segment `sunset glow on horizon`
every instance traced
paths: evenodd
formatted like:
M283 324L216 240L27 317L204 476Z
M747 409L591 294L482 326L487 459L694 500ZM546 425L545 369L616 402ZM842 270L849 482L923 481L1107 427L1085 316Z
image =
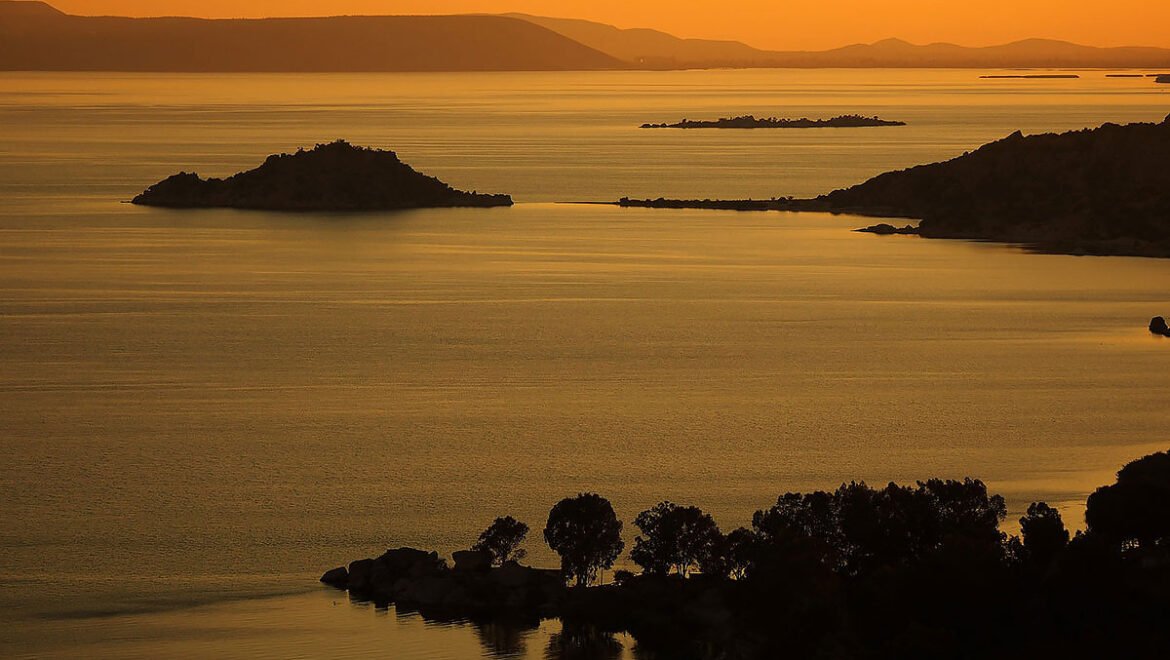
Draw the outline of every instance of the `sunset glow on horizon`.
M655 28L681 37L738 40L760 48L780 50L823 49L896 37L916 43L950 42L970 46L994 45L1029 38L1059 39L1094 46L1170 46L1170 3L1154 0L1120 0L1110 3L1050 0L984 0L968 3L944 3L933 0L889 0L881 4L863 0L827 0L815 3L777 2L773 0L744 0L731 6L713 3L679 9L678 3L661 0L441 0L259 0L242 3L231 0L49 0L52 5L68 13L90 15L234 17L317 16L352 14L434 14L519 12L545 16L587 19L626 28Z

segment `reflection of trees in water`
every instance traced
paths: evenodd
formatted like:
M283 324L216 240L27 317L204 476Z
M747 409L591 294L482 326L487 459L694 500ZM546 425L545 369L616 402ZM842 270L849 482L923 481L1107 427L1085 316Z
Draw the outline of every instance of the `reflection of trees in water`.
M545 656L546 660L619 660L622 656L625 647L609 633L598 631L595 627L571 625L566 624L561 632L551 635Z
M496 622L476 624L475 629L476 634L488 657L493 658L508 659L521 658L525 656L527 651L527 639L533 629L513 623L504 623Z

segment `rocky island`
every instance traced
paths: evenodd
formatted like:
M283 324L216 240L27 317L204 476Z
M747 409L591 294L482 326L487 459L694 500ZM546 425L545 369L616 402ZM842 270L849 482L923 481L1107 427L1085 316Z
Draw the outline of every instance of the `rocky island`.
M1157 123L1107 124L1095 129L1027 136L1019 132L948 161L882 174L864 183L812 199L775 198L770 200L619 200L621 206L750 210L814 211L921 220L918 226L890 231L876 225L872 233L917 233L923 237L975 239L1026 244L1037 250L1058 253L1170 257L1170 167L1165 167L1170 149L1170 119Z
M875 116L871 117L856 115L844 115L826 119L812 119L806 118L792 119L771 117L767 118L757 118L751 114L737 117L714 120L683 120L673 124L662 123L658 124L649 123L643 124L640 128L647 129L672 128L679 129L796 129L819 128L845 128L895 126L905 126L905 122L884 120Z
M998 74L996 75L983 75L979 77L982 79L1079 79L1081 76L1074 74Z
M152 186L132 200L132 204L174 208L228 208L281 211L366 211L442 207L500 207L514 204L509 195L459 191L435 178L420 173L401 161L394 152L357 147L341 140L328 144L320 144L311 150L270 156L260 167L223 179L204 179L193 173L179 173Z
M1087 530L1071 536L1058 510L1042 502L1033 502L1019 520L1020 536L1010 536L999 529L1008 512L1005 501L976 479L919 481L914 485L847 483L832 491L784 494L752 516L750 525L723 534L711 516L697 507L661 502L633 519L638 531L628 557L641 571L616 570L610 584L598 584L599 571L611 568L623 552L622 523L607 500L591 492L564 499L551 510L542 538L561 558L561 570L529 568L519 563L529 526L510 517L496 519L470 550L455 552L453 567L436 553L401 547L327 571L320 581L349 593L350 600L422 614L427 619L531 629L547 618L560 618L566 634L603 647L607 634L629 632L640 649L661 658L751 660L787 657L836 659L903 658L1161 657L1170 638L1164 615L1170 609L1170 451L1132 461L1119 472L1115 483L1095 490L1084 507ZM609 657L581 653L562 657Z

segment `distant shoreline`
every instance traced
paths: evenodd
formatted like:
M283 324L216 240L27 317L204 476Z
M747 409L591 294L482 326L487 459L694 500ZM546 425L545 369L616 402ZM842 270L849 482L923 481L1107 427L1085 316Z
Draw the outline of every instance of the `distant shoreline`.
M767 118L758 118L753 115L744 115L730 118L722 118L715 120L683 120L674 124L660 123L656 124L650 123L642 124L640 128L645 129L794 129L905 126L905 122L884 120L875 116L871 117L856 115L842 115L826 119L812 119L806 118L792 119L771 117Z
M1078 79L1082 76L1075 74L1015 74L1011 75L982 75L979 79Z

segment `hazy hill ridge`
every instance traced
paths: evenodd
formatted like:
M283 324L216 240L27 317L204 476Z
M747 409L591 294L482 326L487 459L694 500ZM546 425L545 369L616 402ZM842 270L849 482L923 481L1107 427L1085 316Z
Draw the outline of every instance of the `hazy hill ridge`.
M1141 47L1098 48L1035 38L998 46L972 48L942 43L919 46L895 39L822 51L768 51L733 41L683 39L654 29L623 29L590 21L520 15L390 16L346 16L317 18L223 19L91 17L68 15L41 1L0 0L0 70L28 70L202 72L378 72L574 70L787 67L938 68L1170 68L1170 49Z
M218 20L187 18L138 18L69 16L44 3L4 1L0 3L0 70L144 71L189 72L340 72L586 70L625 68L625 63L533 23L501 16L400 16Z
M1032 39L990 47L967 47L944 43L916 45L897 39L889 39L872 44L859 44L823 51L774 51L757 49L740 42L681 38L652 29L623 29L591 21L508 14L543 26L617 58L647 68L730 67L734 68L775 67L814 68L818 67L965 68L1066 67L1170 67L1170 49L1141 47L1096 48L1056 40Z

